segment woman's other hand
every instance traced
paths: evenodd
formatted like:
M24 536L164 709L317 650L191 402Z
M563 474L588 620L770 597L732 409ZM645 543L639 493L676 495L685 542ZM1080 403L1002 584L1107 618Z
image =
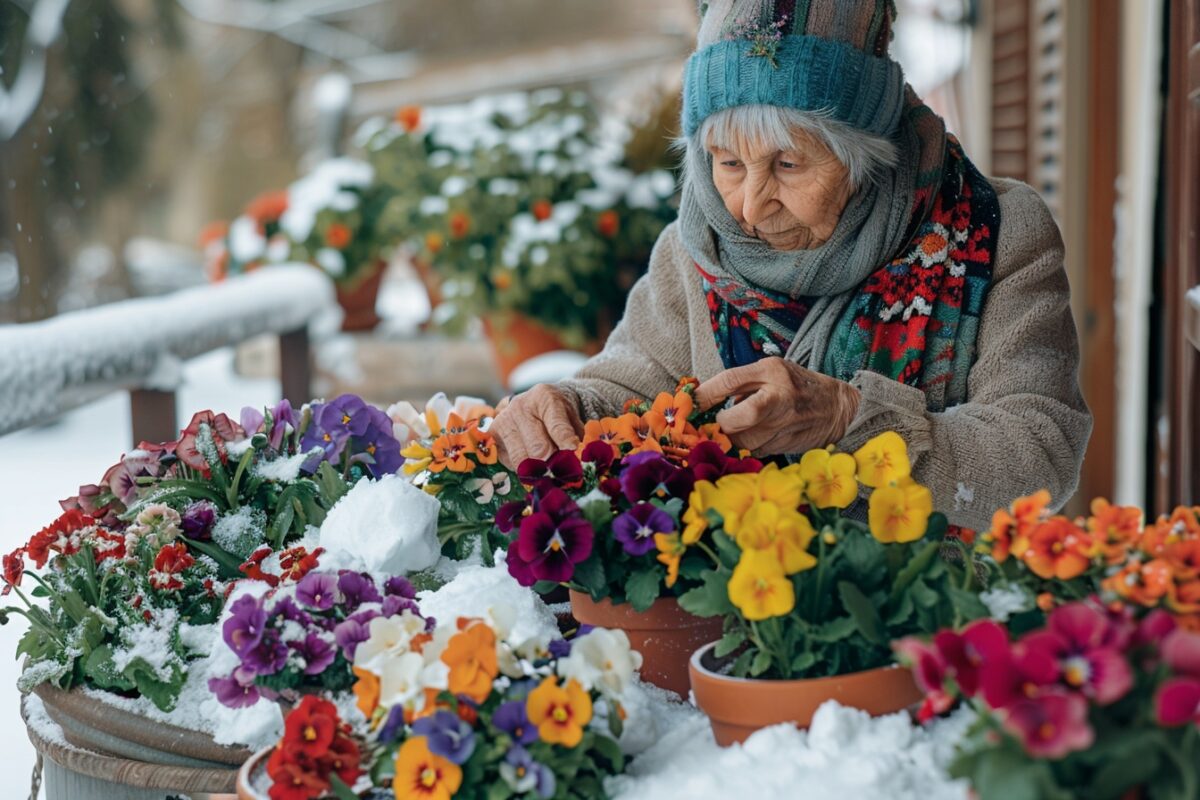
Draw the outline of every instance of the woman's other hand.
M696 406L705 411L733 396L735 404L717 414L717 421L736 446L760 455L792 454L826 446L840 440L857 412L860 399L859 391L849 384L807 369L779 357L769 357L752 364L727 370L702 383L695 392Z
M501 404L490 430L498 442L501 461L511 469L515 469L527 458L545 459L559 450L577 448L583 431L583 425L573 397L562 389L550 384L541 384Z

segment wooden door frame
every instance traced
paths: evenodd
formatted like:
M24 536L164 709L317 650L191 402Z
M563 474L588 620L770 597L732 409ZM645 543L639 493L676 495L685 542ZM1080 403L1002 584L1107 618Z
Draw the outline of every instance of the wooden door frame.
M1186 291L1200 282L1200 223L1196 222L1200 211L1200 0L1169 0L1166 152L1165 150L1166 220L1165 262L1159 286L1164 302L1162 337L1166 352L1162 405L1166 434L1160 438L1155 498L1156 511L1163 514L1176 504L1200 504L1200 351L1187 339Z

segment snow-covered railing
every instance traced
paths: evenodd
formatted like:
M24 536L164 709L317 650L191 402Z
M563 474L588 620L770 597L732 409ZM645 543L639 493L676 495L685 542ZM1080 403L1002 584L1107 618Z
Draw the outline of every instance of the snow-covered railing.
M114 391L130 390L134 441L166 441L178 435L174 394L181 377L182 361L263 334L279 334L282 395L298 403L309 399L311 376L308 330L313 320L337 316L333 286L325 275L308 265L290 264L269 267L213 285L195 287L164 296L130 300L61 315L41 322L0 326L0 435L50 419Z

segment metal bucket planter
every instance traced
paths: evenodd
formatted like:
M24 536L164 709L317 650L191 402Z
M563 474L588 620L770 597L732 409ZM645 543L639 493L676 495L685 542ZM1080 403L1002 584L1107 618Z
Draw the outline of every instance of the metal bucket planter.
M43 760L45 790L48 800L160 800L176 793L196 798L234 793L238 767L253 754L251 750L217 745L208 735L142 717L75 691L65 691L44 683L33 691L42 701L49 717L61 727L64 741L51 740L31 726L27 734Z

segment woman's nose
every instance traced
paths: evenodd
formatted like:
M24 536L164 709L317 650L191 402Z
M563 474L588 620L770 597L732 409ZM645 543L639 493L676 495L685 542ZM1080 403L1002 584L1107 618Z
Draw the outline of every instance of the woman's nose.
M774 191L769 181L755 182L748 180L746 190L743 196L743 207L742 212L743 220L748 226L756 227L775 212L777 203L774 195Z

